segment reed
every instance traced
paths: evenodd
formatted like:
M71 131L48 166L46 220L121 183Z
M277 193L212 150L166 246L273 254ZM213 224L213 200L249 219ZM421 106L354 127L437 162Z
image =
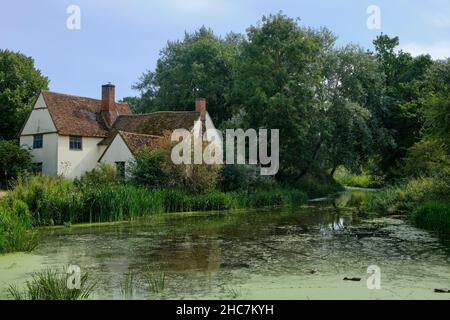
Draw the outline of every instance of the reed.
M158 294L162 293L165 289L166 285L166 273L163 271L155 271L149 268L144 274L145 280L148 286L149 291L154 294Z
M411 217L412 222L417 226L426 229L438 232L444 234L450 234L450 203L447 203L439 201L428 201L420 205L412 212Z
M46 269L42 271L32 274L32 279L25 282L25 289L21 290L15 285L10 285L7 291L12 298L16 300L73 300L88 299L93 291L95 284L88 281L88 273L84 273L81 275L80 288L70 289L67 284L67 278L68 276L66 272L61 272L51 269Z
M222 192L217 190L201 194L194 194L178 189L150 189L133 185L128 183L82 184L62 179L37 176L18 181L15 188L7 196L12 200L19 199L28 205L34 225L68 225L73 223L92 222L108 222L128 220L132 220L150 215L171 212L204 211L236 209L241 208L253 208L269 206L294 205L305 203L307 199L306 194L298 190L277 189L273 190L258 190L251 192Z

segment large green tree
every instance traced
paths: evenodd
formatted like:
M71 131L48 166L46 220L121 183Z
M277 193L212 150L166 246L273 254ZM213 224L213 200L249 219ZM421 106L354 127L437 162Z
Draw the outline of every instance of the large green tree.
M41 71L35 68L33 59L20 53L14 52L7 50L0 50L0 139L12 139L16 138L38 94L41 90L48 89L49 79L41 75Z
M207 108L214 121L218 124L231 116L225 97L228 93L233 79L233 67L239 43L243 40L236 34L230 34L223 39L218 37L209 29L203 27L193 33L186 33L182 41L170 41L162 51L155 70L146 72L134 87L141 92L141 101L132 101L138 112L147 112L157 110L193 110L195 97L204 97L207 101Z
M429 55L423 55L416 57L412 57L409 53L395 50L399 44L399 37L391 37L382 34L374 40L375 52L377 58L385 75L385 80L386 92L384 104L383 126L390 131L393 137L394 144L386 146L381 153L381 166L388 174L398 168L400 161L406 154L407 149L411 147L414 143L420 140L423 123L423 113L424 107L420 99L420 93L427 84L425 80L429 69L433 65L433 61Z
M426 80L429 90L422 91L422 102L425 106L425 132L430 138L435 139L444 146L446 151L450 156L450 57L449 59L435 62L435 63Z
M333 174L335 169L340 165L344 165L346 168L356 170L377 154L378 148L392 142L392 137L383 127L381 122L383 95L384 97L384 74L380 69L377 61L371 54L356 46L350 45L343 48L333 50L328 54L328 58L324 65L324 92L321 99L328 105L325 112L326 116L324 124L326 136L325 143L322 153L331 169L330 173Z

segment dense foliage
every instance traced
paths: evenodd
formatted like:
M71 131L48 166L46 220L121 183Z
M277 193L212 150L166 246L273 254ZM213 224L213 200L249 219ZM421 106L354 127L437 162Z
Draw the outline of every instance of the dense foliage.
M17 178L21 174L27 172L30 168L32 158L30 152L26 149L19 146L16 141L0 140L0 188L6 188L10 180Z

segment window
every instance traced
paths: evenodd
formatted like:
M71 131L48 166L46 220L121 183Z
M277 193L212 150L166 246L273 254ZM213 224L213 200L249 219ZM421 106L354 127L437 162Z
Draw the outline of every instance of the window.
M70 150L82 150L82 137L78 136L70 136L69 139L69 146Z
M115 162L117 170L118 173L121 178L125 178L125 162Z
M33 135L33 149L39 149L43 147L43 135L41 134L35 134L37 135Z
M43 163L41 162L37 163L32 163L31 166L31 170L33 174L41 174L42 172Z

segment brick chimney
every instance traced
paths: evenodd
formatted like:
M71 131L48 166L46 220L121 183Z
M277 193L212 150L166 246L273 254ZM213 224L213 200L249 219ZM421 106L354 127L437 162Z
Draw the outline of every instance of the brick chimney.
M206 119L206 99L204 98L196 98L195 101L195 111L200 113L200 117L201 121L205 121Z
M102 115L106 123L109 127L112 126L118 115L116 108L115 99L115 87L113 84L109 83L108 84L102 85L102 99L101 103L102 111L101 109Z

